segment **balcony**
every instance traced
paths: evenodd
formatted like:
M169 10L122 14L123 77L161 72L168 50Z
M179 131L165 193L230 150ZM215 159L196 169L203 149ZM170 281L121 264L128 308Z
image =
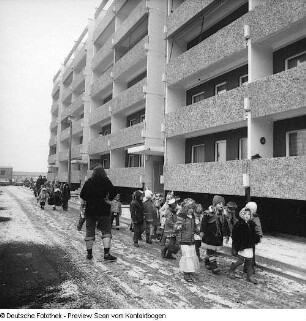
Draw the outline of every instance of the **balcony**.
M69 105L71 101L72 97L72 93L71 86L68 87L63 90L62 101L65 105Z
M57 138L55 135L53 138L52 136L49 140L49 146L53 146L57 144Z
M109 68L106 72L97 79L93 84L91 88L91 92L90 94L93 98L98 95L106 88L112 84L113 80L111 77L112 72L112 68Z
M186 192L218 194L233 195L245 195L245 190L243 186L243 173L246 173L247 161L229 161L225 163L215 162L184 164L176 164L166 165L164 169L165 190L172 190Z
M116 46L132 29L141 19L145 17L146 14L148 14L148 10L146 6L146 1L141 1L140 3L131 13L116 32L114 35L113 40L113 46Z
M247 88L246 86L242 86L229 91L198 102L188 106L182 107L175 111L165 115L165 125L166 137L171 137L180 135L184 135L197 131L244 121L244 97L246 96Z
M140 144L144 142L144 138L142 136L142 131L144 127L144 126L143 122L136 125L122 129L112 134L111 133L110 144L111 149L116 149L125 147L137 144Z
M306 200L305 188L306 176L306 156L300 156L298 157L285 157L265 159L251 160L250 171L251 196L272 198L289 199Z
M84 103L84 94L81 95L75 98L75 100L67 107L62 111L61 116L61 120L62 120L69 116L73 114L83 107Z
M54 114L59 108L59 102L57 101L53 103L51 109L51 113Z
M48 158L48 164L55 164L56 162L56 160L57 154L51 154L53 155L49 155Z
M80 159L82 157L81 153L82 155L83 148L83 144L79 144L79 145L72 146L71 151L71 158L74 159Z
M70 129L69 127L67 128L61 132L60 136L60 140L63 141L69 139L69 133Z
M80 171L71 171L71 183L80 183ZM66 171L62 172L59 172L58 176L58 180L61 182L67 182L68 180L68 172Z
M128 187L135 188L142 188L142 184L140 181L140 175L144 175L144 168L142 167L133 167L129 168L114 168L107 170L106 171L108 176L112 182L114 186Z
M115 13L113 10L113 9L115 5L114 2L109 8L106 13L106 14L95 29L93 36L93 42L96 42L97 40L103 32L115 17Z
M64 83L72 72L73 72L73 69L71 65L70 66L66 66L64 73L63 71L62 82Z
M68 149L65 150L60 152L59 153L59 161L67 161L68 159Z
M112 107L112 100L105 104L93 110L90 116L89 123L90 126L92 126L110 117L110 113L109 109L111 105Z
M74 80L73 81L71 85L72 92L80 94L85 91L85 79L84 70L79 73L80 74L75 74Z
M184 80L192 77L196 77L205 70L208 71L208 68L217 68L213 64L221 63L224 69L227 64L233 61L233 57L235 54L235 59L239 60L243 59L243 54L247 56L247 51L245 47L244 30L245 21L247 16L252 14L252 11L238 19L224 28L220 30L194 47L175 58L166 65L167 85L172 86L178 84Z
M136 104L141 102L145 100L144 91L143 93L143 88L146 84L146 78L144 78L144 79L128 89L124 91L119 95L114 98L111 102L111 113L114 115L123 111Z
M110 138L110 135L106 135L108 136L101 136L97 138L93 139L89 142L89 155L98 154L102 153L109 152L110 148L108 145L108 142Z
M72 125L72 135L78 134L83 131L84 123L84 118L78 120L73 122Z
M86 45L84 44L83 46L75 56L74 61L73 59L72 67L74 71L78 71L82 70L86 63Z
M303 0L284 1L276 2L272 0L266 0L256 7L246 18L245 23L250 25L252 43L264 41L269 37L274 36L276 43L281 38L280 34L282 31L287 32L290 27L296 28L294 32L301 32L305 36L304 30L305 26L306 8L306 2ZM300 27L296 25L300 23Z
M60 88L60 83L58 80L54 85L52 92L52 97L55 96L55 95Z
M120 77L130 69L135 66L135 65L140 63L146 58L145 43L148 43L148 36L146 36L138 43L119 60L116 62L113 68L113 78L116 79Z
M176 8L172 14L170 14L167 20L167 32L168 36L170 36L174 33L178 31L180 28L186 24L204 9L214 2L214 0L186 0L177 8Z
M306 64L303 64L295 68L289 69L280 73L266 77L261 80L253 82L248 85L248 92L252 113L252 117L258 117L276 114L286 112L298 112L299 108L302 114L306 113L301 110L305 108L306 96L305 86L306 80Z
M51 120L50 126L50 130L53 130L56 126L57 128L58 122L57 120L53 120L52 122Z
M95 55L92 61L92 69L95 70L101 65L102 65L106 58L113 54L112 45L112 40L110 37L105 44L100 49Z

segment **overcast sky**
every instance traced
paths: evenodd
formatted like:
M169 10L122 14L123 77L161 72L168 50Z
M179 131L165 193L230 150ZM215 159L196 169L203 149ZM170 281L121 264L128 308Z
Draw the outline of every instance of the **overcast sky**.
M51 94L53 86L52 81L53 77L60 68L65 59L87 24L89 18L93 18L96 9L102 0L0 0L0 166L12 165L14 171L37 171L46 172L49 147L48 144L50 136L49 126L51 119L51 109L52 101Z

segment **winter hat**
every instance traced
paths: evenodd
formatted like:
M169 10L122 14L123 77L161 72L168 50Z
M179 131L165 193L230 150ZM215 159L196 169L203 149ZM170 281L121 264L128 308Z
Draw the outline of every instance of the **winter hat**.
M218 195L215 195L213 198L212 205L215 206L217 204L221 203L225 204L225 200L222 196Z
M234 202L231 201L227 203L227 208L230 210L236 210L237 208L237 204Z
M176 203L176 199L174 198L173 198L168 201L168 205L172 205Z
M251 212L251 210L245 207L241 209L239 213L239 217L243 219L244 221L245 219L245 215L247 211Z
M257 204L254 202L248 202L245 207L245 208L250 209L251 213L253 214L257 212Z

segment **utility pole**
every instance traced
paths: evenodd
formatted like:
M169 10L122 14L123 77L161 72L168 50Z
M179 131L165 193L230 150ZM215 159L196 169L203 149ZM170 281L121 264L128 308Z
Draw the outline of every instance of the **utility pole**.
M72 137L72 121L74 118L74 116L70 115L67 120L69 123L69 141L68 158L68 179L67 179L70 190L71 188L71 155Z

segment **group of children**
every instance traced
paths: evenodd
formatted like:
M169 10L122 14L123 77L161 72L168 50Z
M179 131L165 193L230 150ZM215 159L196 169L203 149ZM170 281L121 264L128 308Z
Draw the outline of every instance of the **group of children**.
M220 273L217 259L218 251L223 247L223 242L228 243L230 236L232 240L232 252L236 259L229 269L229 278L235 278L235 269L240 265L244 264L244 271L247 275L247 281L257 284L253 276L255 269L255 245L259 243L262 236L261 224L257 212L257 203L249 202L237 214L237 204L233 202L225 203L225 199L218 195L213 196L212 204L207 210L203 211L203 207L190 198L186 198L179 204L179 198L175 197L172 192L167 194L164 205L160 199L156 200L152 192L148 191L143 192L139 190L134 193L130 209L134 233L133 238L134 246L139 247L138 241L145 229L147 243L152 243L150 238L153 234L152 223L156 214L159 220L160 242L163 247L161 251L162 258L173 260L176 259L174 255L181 249L181 257L179 266L187 282L193 282L194 273L199 269L199 262L203 261L200 255L200 248L202 244L206 251L205 267L214 274Z

